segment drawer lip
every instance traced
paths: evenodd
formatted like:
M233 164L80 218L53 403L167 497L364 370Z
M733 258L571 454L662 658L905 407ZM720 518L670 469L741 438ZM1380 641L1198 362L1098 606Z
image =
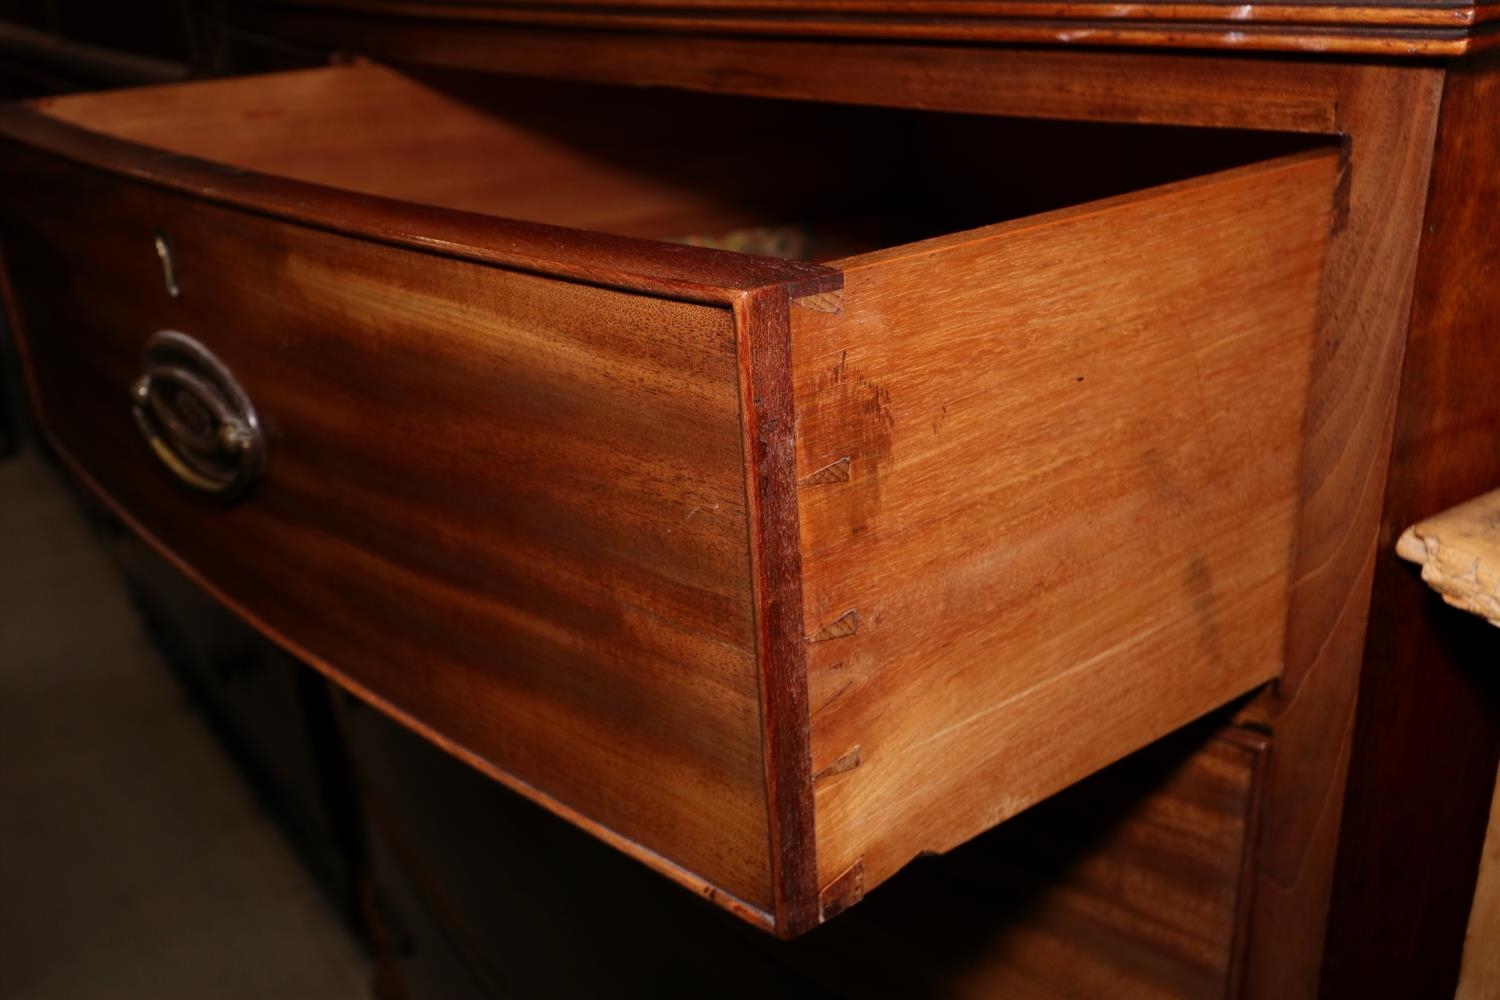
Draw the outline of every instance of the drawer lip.
M843 285L843 272L823 265L657 241L426 205L231 166L104 134L47 114L48 98L0 105L0 137L23 146L131 180L308 227L400 247L599 286L704 304L732 305L756 289L782 286L794 297L838 290Z

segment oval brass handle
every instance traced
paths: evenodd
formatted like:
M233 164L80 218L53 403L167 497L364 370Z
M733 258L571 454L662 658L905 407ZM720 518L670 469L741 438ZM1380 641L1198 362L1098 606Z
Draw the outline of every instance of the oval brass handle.
M143 354L143 373L132 387L132 410L139 430L160 461L184 483L200 491L228 499L239 498L263 470L265 458L264 437L253 404L225 365L197 340L175 331L159 331L149 339Z

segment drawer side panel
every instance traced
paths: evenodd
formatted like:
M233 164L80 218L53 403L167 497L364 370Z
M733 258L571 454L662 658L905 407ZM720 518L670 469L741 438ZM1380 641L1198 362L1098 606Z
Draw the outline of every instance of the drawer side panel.
M1279 673L1307 381L1337 155L1318 152L848 261L841 310L794 309L793 354L819 876L824 889L854 871L868 890L921 851L944 851Z
M619 292L351 239L197 201L14 148L0 156L4 213L1 237L43 420L57 446L133 524L193 575L291 649L472 762L710 895L763 921L772 904L734 322L729 310ZM171 328L196 337L228 365L257 405L268 436L266 472L241 505L229 507L186 493L156 462L131 421L128 395L147 336ZM181 298L167 295L152 240L158 228L171 238Z

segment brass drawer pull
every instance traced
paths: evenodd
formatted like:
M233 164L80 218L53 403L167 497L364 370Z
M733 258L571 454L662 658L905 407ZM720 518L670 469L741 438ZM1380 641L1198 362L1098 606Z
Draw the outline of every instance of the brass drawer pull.
M132 388L132 410L142 435L163 464L183 482L195 489L227 499L239 498L263 470L265 457L264 439L256 412L247 395L221 361L196 340L176 331L159 331L150 338L143 354L143 373Z

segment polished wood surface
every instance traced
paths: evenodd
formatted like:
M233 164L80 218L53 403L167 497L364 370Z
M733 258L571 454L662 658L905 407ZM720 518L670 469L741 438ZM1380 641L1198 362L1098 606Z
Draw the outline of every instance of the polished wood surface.
M795 439L796 415L793 382L789 291L778 288L758 293L736 310L743 328L739 342L741 407L746 452L745 489L751 510L750 543L756 607L757 648L760 652L760 702L767 798L770 804L769 833L777 930L787 937L813 928L820 920L812 786L807 666L802 595L802 554L797 531Z
M831 42L510 29L491 35L470 32L438 41L421 21L406 21L394 33L350 30L333 37L310 32L306 44L336 48L335 37L355 52L405 65L495 72L498 65L508 74L812 101L1061 120L1167 124L1325 134L1344 132L1339 105L1367 89L1378 106L1383 78L1410 73L1440 80L1441 71L1394 70L1287 58L1224 59L1180 54Z
M176 559L283 642L467 758L750 917L797 934L857 899L919 851L949 847L1274 675L1292 514L1290 481L1336 153L1327 151L836 263L862 283L841 297L841 271L461 213L429 217L467 242L450 256L408 254L389 227L416 223L422 200L547 216L556 195L534 196L533 153L573 188L565 221L647 231L728 224L720 200L767 211L742 183L687 190L673 183L637 222L603 215L621 194L607 136L586 155L561 154L492 110L374 65L54 101L7 113L11 136L61 155L57 162L16 150L9 168L41 194L11 206L6 240L42 403L60 447ZM941 706L872 683L846 724L821 732L805 662L849 645L828 602L858 591L873 659L894 671L911 652L880 638L883 611L914 606L894 579L873 585L862 568L901 534L874 521L876 552L835 552L839 518L798 537L798 488L826 432L864 434L804 392L826 358L879 316L891 325L890 356L870 355L894 414L994 395L1001 411L960 407L956 455L894 435L889 495L931 493L924 463L979 468L1006 443L1042 474L1009 483L1044 522L1072 478L1051 475L1044 426L1016 437L1005 425L1048 417L1055 366L1097 361L1102 429L1139 412L1153 416L1127 434L1145 450L1101 466L1111 441L1081 436L1074 451L1103 488L1140 462L1151 483L1101 491L1096 513L1127 525L1181 517L1172 500L1221 481L1210 444L1259 442L1261 488L1227 493L1179 535L1235 521L1184 585L1139 586L1178 556L1120 550L1111 572L1130 574L1138 602L1111 612L1122 622L1154 607L1161 655L1175 655L1244 622L1256 624L1233 664L1101 729L1082 751L1044 765L1011 749L1008 768L958 796L966 776L995 763L994 744L969 744ZM176 497L107 410L111 386L128 386L141 335L165 327L197 331L243 381L269 431L267 480L233 516ZM1042 691L1097 705L1097 676L1152 694L1123 648L1070 679L1063 662L1097 657L1036 630L995 634L976 618L956 638L914 618L917 659L945 646L976 712L1006 712L1010 729L1045 747L1059 710ZM973 370L967 397L895 374L916 357L934 371L961 345L1029 324L1064 345L1061 355L992 386ZM887 797L939 760L953 760L949 810L905 830L935 800L814 819L813 772L839 776L845 799L872 774ZM384 143L383 120L424 120L451 149L520 164L443 187L416 170L414 147ZM1138 274L1146 311L1133 314L1115 277L1092 289L1083 276L1109 273L1150 230L1163 251ZM1172 395L1187 392L1239 424L1185 445ZM183 296L166 295L144 246L131 261L129 235L168 233ZM961 509L981 511L973 530L993 529L984 498L958 489L923 516L962 530ZM280 587L259 552L319 552L301 587ZM1238 315L1202 344L1153 338L1166 309L1191 340L1207 315ZM1042 666L999 685L978 681L1000 650ZM524 266L648 293L640 298L477 264ZM1049 285L1074 292L1012 315L998 303ZM861 454L848 486L814 494L860 498L878 486ZM381 239L381 244L236 213L239 206ZM42 290L62 272L95 291L74 306ZM863 733L881 701L902 705L907 723ZM1298 209L1276 225L1255 216L1271 195ZM950 565L911 566L933 588L955 580ZM1062 522L1053 548L1092 532L1087 520ZM996 287L964 276L999 268L1026 276ZM73 158L149 183L149 188L66 165ZM1239 257L1232 268L1192 265L1211 248ZM628 774L657 773L653 794L630 795ZM1086 305L1095 325L1061 326L1059 316ZM1242 350L1277 359L1247 378ZM477 357L510 380L465 375ZM366 381L335 384L332 357ZM409 352L418 366L389 367L390 351ZM94 407L52 406L83 390ZM874 766L854 774L863 737ZM301 378L275 373L305 354ZM730 309L651 298L666 292ZM215 146L214 120L238 136ZM924 754L899 749L925 730ZM997 595L972 589L975 613ZM891 311L893 297L929 310Z
M1417 951L1440 960L1410 964L1390 980L1369 963L1369 981L1434 983L1452 954L1449 916L1471 883L1477 849L1448 851L1422 871L1372 860L1360 874L1372 891L1329 896L1342 828L1346 845L1379 833L1371 858L1418 858L1439 816L1473 824L1470 770L1452 809L1408 810L1389 828L1382 808L1392 787L1438 790L1424 762L1445 759L1486 723L1481 699L1459 708L1450 727L1443 713L1474 692L1445 668L1430 691L1423 688L1414 647L1391 646L1388 632L1410 618L1413 595L1388 566L1376 573L1382 501L1423 213L1445 71L1440 65L1127 52L909 44L895 31L876 41L794 41L768 36L590 30L565 33L518 24L464 25L355 16L349 11L258 4L235 7L244 24L287 28L286 38L418 62L766 96L1077 120L1272 129L1326 136L1345 146L1311 365L1284 671L1277 685L1241 713L1244 721L1272 732L1277 750L1268 761L1252 891L1243 894L1244 991L1250 996L1310 996L1318 987L1328 927L1328 991L1355 981L1341 964L1370 957L1364 940L1397 944L1376 949L1388 968ZM727 254L712 282L702 280L709 259L647 252L639 245L606 241L557 265L576 244L540 227L513 227L449 213L421 213L355 196L234 177L225 172L129 154L125 170L208 197L276 213L293 191L320 226L359 228L384 240L576 275L605 274L610 282L719 304L785 279L786 271L732 279L742 265ZM1418 311L1425 293L1462 329L1485 312L1473 269L1444 261L1482 261L1495 241L1455 223L1463 199L1484 197L1477 160L1452 153L1480 142L1445 123L1438 154L1436 230L1427 238ZM1441 442L1461 439L1484 365L1465 365L1441 344L1478 343L1433 326L1415 344L1398 441L1430 458L1464 451ZM8 120L7 130L87 158L102 148L68 128L28 117ZM1484 121L1483 87L1449 72L1447 121ZM1387 901L1408 887L1431 886L1408 936ZM1401 598L1375 617L1367 669L1363 650L1370 582ZM1352 738L1361 670L1368 669L1361 737ZM1402 661L1398 683L1374 679L1392 656ZM833 932L881 900L878 894L826 929ZM523 241L498 252L488 237L501 231ZM1353 756L1349 821L1343 817L1345 778ZM831 282L823 271L807 270L798 280ZM1397 454L1396 477L1414 473ZM1470 205L1464 217L1483 220L1487 213ZM1396 738L1384 740L1382 730L1394 718Z
M896 38L925 41L1297 51L1411 56L1458 55L1493 44L1498 6L1487 0L1457 2L1253 3L1154 1L1116 5L1095 0L701 0L565 0L545 3L473 0L235 0L227 19L237 24L237 7L276 35L321 20L321 30L343 36L362 30L401 30L409 20L427 21L437 40L491 27L519 26L708 35L724 34L853 39Z
M943 851L1278 674L1296 508L1303 405L1338 153L1316 151L1191 182L845 261L845 287L836 306L819 297L792 313L803 555L820 879L825 887L857 865L870 889L922 851Z
M1362 671L1371 577L1381 536L1380 498L1389 460L1395 394L1403 359L1442 78L1436 69L1348 66L1331 75L1337 129L1350 149L1318 307L1319 330L1305 421L1297 537L1283 675L1246 713L1247 719L1272 731L1277 751L1270 757L1248 940L1246 995L1269 998L1316 995L1324 957L1324 940L1343 818L1345 783ZM1364 826L1357 823L1347 831L1357 837Z
M1386 991L1440 996L1453 991L1500 750L1500 681L1491 667L1500 657L1500 634L1483 622L1447 609L1393 549L1405 527L1500 485L1500 456L1493 446L1500 429L1500 405L1491 376L1500 357L1494 333L1500 290L1493 277L1500 265L1500 235L1493 210L1500 188L1494 165L1500 146L1494 114L1500 95L1500 64L1488 57L1450 70L1445 78L1419 266L1400 388L1388 397L1395 426L1389 476L1375 498L1382 502L1377 549L1370 556L1373 585L1358 724L1347 736L1350 771L1324 988L1334 996Z

